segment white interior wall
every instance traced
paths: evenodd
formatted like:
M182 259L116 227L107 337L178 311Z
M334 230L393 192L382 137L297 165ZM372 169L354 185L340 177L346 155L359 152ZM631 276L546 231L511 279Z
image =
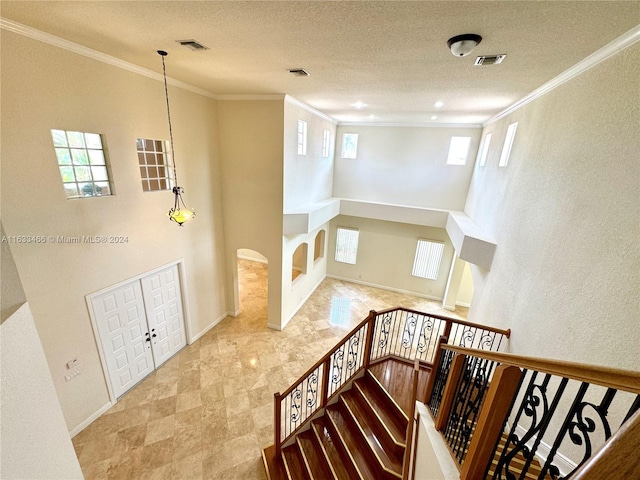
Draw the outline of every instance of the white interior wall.
M282 233L283 229L283 148L284 96L282 100L226 100L217 102L219 146L222 167L220 179L222 184L225 234L225 251L228 267L229 302L235 312L239 312L239 302L237 288L237 249L251 249L266 257L269 263L268 276L269 289L268 296L268 324L274 328L280 328L282 309L282 289L283 265Z
M488 127L483 132L493 134L486 167L476 166L465 210L474 221L498 242L490 273L472 266L476 295L470 313L471 320L512 329L511 350L518 353L635 370L640 367L640 343L636 340L640 313L640 250L637 245L640 234L640 101L640 42L635 44ZM514 121L519 123L509 163L504 169L497 166L507 126Z
M336 135L336 149L333 186L333 195L337 197L395 204L454 210L463 210L481 132L478 128L391 127L387 126L359 126L339 125ZM467 162L464 166L446 165L451 136L469 136L471 141ZM356 159L340 159L343 133L355 133L359 134Z
M459 287L456 301L456 305L464 306L469 307L472 301L474 292L473 279L471 272L470 264L466 261L465 264L461 281Z
M327 272L327 242L325 241L323 256L314 262L314 251L315 237L321 230L325 230L325 239L329 232L329 222L306 234L291 236L284 236L282 246L283 256L282 263L283 269L282 292L282 329L287 324L297 311L319 285L325 277ZM292 270L294 266L294 254L301 243L307 243L307 254L303 261L306 266L306 274L300 275L292 282Z
M413 294L439 300L443 298L449 272L454 253L454 249L444 229L340 215L330 222L330 226L327 265L327 274L333 277ZM437 281L411 276L418 238L443 241L445 246ZM359 232L359 243L356 264L354 265L335 261L336 236L337 227L357 228Z
M292 211L306 204L317 202L329 198L332 194L334 155L334 145L336 128L335 124L326 118L304 108L298 103L288 97L284 104L284 208L284 212ZM307 148L306 155L297 155L297 135L298 119L307 122ZM329 156L325 159L322 155L323 137L324 128L331 132Z
M84 478L73 447L47 363L29 306L26 302L0 325L1 372L0 419L0 477L4 480L67 480Z
M75 429L110 402L84 296L183 257L189 294L185 300L190 320L189 329L193 336L207 329L215 320L226 315L221 202L214 101L177 88L169 87L179 180L185 191L185 200L198 211L196 219L180 228L167 219L166 213L173 203L172 192L142 192L135 142L136 138L169 139L163 83L3 30L2 29L1 69L2 127L2 220L7 235L80 236L123 236L127 243L109 244L16 244L13 252L69 430ZM50 135L51 128L101 133L105 138L115 196L66 200ZM81 374L66 383L66 363L77 356Z

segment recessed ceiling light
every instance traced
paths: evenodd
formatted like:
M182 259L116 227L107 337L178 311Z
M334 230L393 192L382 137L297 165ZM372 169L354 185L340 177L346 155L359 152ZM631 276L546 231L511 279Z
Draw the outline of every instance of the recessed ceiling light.
M361 109L367 106L368 105L362 102L363 101L359 101L351 105L354 107L358 109Z
M433 105L437 108L440 108L444 106L444 103L442 101L438 101Z
M433 115L432 117L431 115L431 120L436 120L439 118L435 115Z

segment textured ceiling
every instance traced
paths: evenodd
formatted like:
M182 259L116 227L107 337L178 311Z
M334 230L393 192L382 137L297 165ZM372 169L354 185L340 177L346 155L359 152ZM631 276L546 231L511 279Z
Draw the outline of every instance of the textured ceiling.
M167 75L217 95L288 94L341 121L434 123L431 117L436 114L438 123L477 123L486 120L640 23L640 1L500 1L326 2L210 1L204 2L148 1L5 1L0 2L1 16L160 73L161 65L156 49L168 50ZM484 39L472 54L461 59L452 56L446 45L447 38L462 33L478 33ZM504 54L508 56L502 65L474 67L475 54ZM174 42L183 39L195 39L211 50L194 52ZM304 67L312 76L299 78L290 75L288 68ZM351 105L361 101L368 106L358 110ZM443 108L434 108L435 101L445 102Z

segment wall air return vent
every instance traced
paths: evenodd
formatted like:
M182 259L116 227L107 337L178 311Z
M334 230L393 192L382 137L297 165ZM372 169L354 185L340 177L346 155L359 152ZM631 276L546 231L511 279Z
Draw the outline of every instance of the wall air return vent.
M188 40L177 40L176 42L183 46L185 46L190 49L196 51L205 50L209 50L209 48L196 41L192 39Z
M474 65L478 66L485 65L493 65L502 63L506 56L506 54L501 54L499 55L492 55L478 56L475 61Z

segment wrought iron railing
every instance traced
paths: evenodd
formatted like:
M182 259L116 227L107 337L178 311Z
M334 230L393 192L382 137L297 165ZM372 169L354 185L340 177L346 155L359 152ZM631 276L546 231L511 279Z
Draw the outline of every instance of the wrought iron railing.
M449 339L450 344L466 346L496 351L505 343L511 331L491 328L452 318L420 312L403 308L396 308L378 312L373 311L332 349L283 393L274 393L275 441L277 455L283 446L328 404L347 384L358 376L371 362L380 361L388 357L396 357L407 361L430 365L439 357L440 343ZM444 383L433 389L443 388Z
M550 479L568 478L640 408L640 373L491 352L485 352L444 345L442 349L429 402L437 429L441 430L455 458L461 466L461 479L506 479L527 478ZM434 387L444 383L444 388Z

